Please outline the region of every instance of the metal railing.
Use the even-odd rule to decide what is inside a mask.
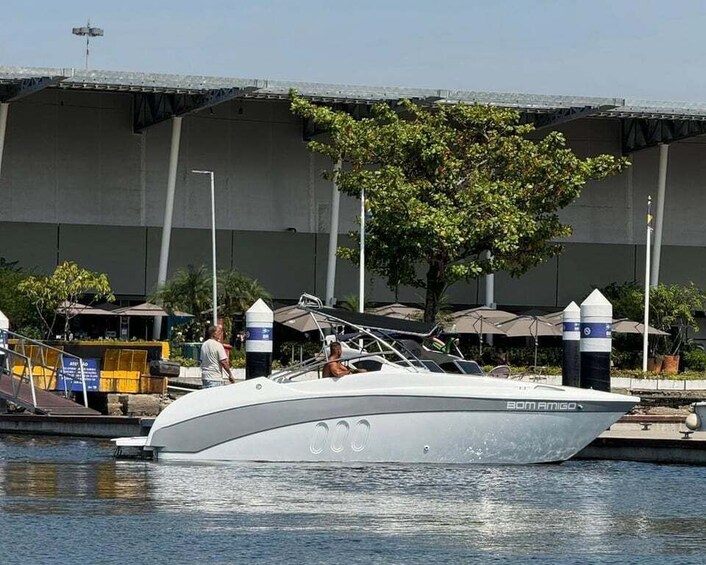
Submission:
[[[57,386],[59,376],[63,376],[63,391],[66,398],[70,397],[71,387],[66,385],[70,380],[72,384],[75,378],[67,374],[64,364],[64,359],[67,358],[76,360],[81,382],[84,406],[88,407],[87,391],[83,359],[75,355],[68,353],[61,349],[50,346],[40,341],[35,340],[8,330],[0,330],[0,347],[10,339],[16,339],[17,343],[14,348],[13,352],[30,360],[31,368],[41,367],[43,371],[42,375],[46,378],[44,371],[48,369],[51,377],[57,377]],[[32,383],[32,391],[34,397],[34,386],[31,372],[30,379]],[[2,348],[9,349],[9,345]],[[49,359],[53,357],[53,363]]]
[[[27,356],[0,345],[0,353],[3,357],[0,367],[0,380],[5,376],[9,377],[11,384],[11,389],[14,396],[14,400],[19,400],[21,386],[24,380],[27,380],[30,387],[33,405],[36,410],[38,408],[33,378],[33,370],[31,358]],[[13,360],[19,360],[22,368],[19,373],[15,370],[16,364]],[[4,343],[0,339],[0,344]]]

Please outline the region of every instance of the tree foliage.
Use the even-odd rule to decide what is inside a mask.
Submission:
[[[604,178],[625,169],[628,161],[607,155],[581,159],[568,149],[562,134],[554,131],[537,141],[527,138],[534,126],[519,123],[518,111],[482,105],[440,105],[428,110],[405,100],[395,107],[380,103],[372,108],[371,117],[357,120],[349,114],[313,104],[291,92],[291,108],[295,114],[312,121],[329,134],[325,139],[310,141],[309,148],[344,164],[336,179],[341,192],[358,197],[364,189],[371,216],[366,224],[366,267],[385,277],[391,289],[405,284],[426,290],[425,320],[433,321],[441,295],[450,284],[500,270],[517,276],[561,251],[555,240],[571,235],[571,228],[560,221],[557,212],[573,201],[587,181]],[[340,255],[357,262],[358,249],[341,249]],[[427,268],[424,276],[417,274],[420,264]]]
[[[107,275],[93,272],[83,268],[73,262],[66,261],[57,267],[51,276],[29,276],[18,285],[18,290],[31,301],[44,325],[47,332],[48,337],[52,335],[58,314],[64,316],[64,337],[68,336],[70,320],[78,314],[76,307],[81,299],[88,295],[92,295],[89,305],[100,300],[106,300],[110,301],[115,300]]]
[[[189,339],[196,339],[202,336],[204,327],[211,321],[213,297],[212,276],[210,271],[203,265],[197,268],[189,264],[187,269],[177,271],[174,276],[155,292],[152,299],[168,310],[182,310],[194,315],[193,321],[185,328]],[[217,286],[218,314],[223,317],[227,334],[231,329],[231,321],[233,317],[244,312],[260,297],[268,303],[271,297],[258,281],[236,270],[222,270],[217,273]]]
[[[17,261],[8,261],[0,256],[0,309],[9,319],[13,330],[25,335],[29,333],[35,335],[37,330],[41,325],[34,307],[30,300],[24,295],[18,291],[18,285],[30,275],[22,271]]]
[[[653,354],[660,353],[678,354],[687,339],[688,330],[698,331],[699,327],[694,313],[706,310],[706,294],[692,282],[687,285],[670,285],[660,284],[650,288],[650,299],[649,324],[662,331],[671,332],[671,336],[651,336],[651,350]],[[613,283],[602,289],[602,293],[613,304],[614,318],[626,318],[641,322],[644,318],[644,289],[637,282],[627,282],[622,284]]]

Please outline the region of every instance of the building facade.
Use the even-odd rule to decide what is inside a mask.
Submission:
[[[0,256],[19,263],[24,269],[49,273],[62,260],[72,260],[88,268],[108,274],[116,294],[125,299],[141,299],[155,290],[171,163],[175,170],[173,224],[167,273],[192,265],[211,265],[210,187],[206,176],[191,173],[195,168],[215,171],[217,250],[219,268],[236,268],[258,279],[278,301],[295,301],[302,292],[324,296],[333,187],[321,175],[332,163],[307,149],[308,126],[290,113],[287,92],[293,87],[312,99],[361,113],[376,101],[409,98],[436,103],[447,101],[480,102],[515,107],[541,128],[536,135],[555,129],[564,133],[570,146],[581,156],[629,154],[633,164],[624,174],[587,185],[579,199],[560,214],[575,229],[560,255],[515,280],[499,272],[495,277],[494,301],[501,307],[562,308],[572,300],[581,301],[593,287],[615,282],[644,281],[646,201],[649,194],[657,201],[661,142],[669,144],[662,224],[660,282],[694,282],[706,288],[706,203],[701,185],[706,175],[706,147],[701,128],[706,118],[706,108],[675,108],[657,104],[632,105],[624,100],[387,89],[168,76],[0,67],[0,95],[5,123],[0,152]],[[421,291],[401,288],[397,298],[381,279],[370,275],[367,288],[368,301],[420,301]],[[456,284],[449,292],[449,302],[459,306],[484,303],[484,284],[483,280]],[[338,259],[335,294],[339,299],[358,290],[357,267]],[[356,229],[359,201],[342,196],[339,232]],[[173,155],[174,116],[182,118],[177,160]]]

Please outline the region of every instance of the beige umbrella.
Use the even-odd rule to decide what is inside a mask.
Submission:
[[[508,312],[487,307],[477,307],[457,312],[451,315],[451,321],[452,331],[459,333],[470,333],[477,334],[479,339],[479,354],[482,354],[483,340],[482,336],[487,334],[500,335],[506,335],[506,332],[496,324],[513,318],[517,315]]]
[[[152,317],[159,316],[168,316],[170,315],[182,317],[193,317],[193,315],[188,313],[177,311],[168,311],[161,307],[152,303],[146,302],[141,304],[119,308],[113,311],[114,314],[122,316]]]
[[[320,315],[311,313],[301,309],[295,305],[281,308],[274,311],[274,321],[301,332],[306,332],[320,329],[319,326],[323,328],[330,328],[335,325]]]
[[[541,316],[533,315],[523,315],[498,324],[498,327],[504,330],[508,337],[518,337],[520,336],[533,337],[535,346],[534,361],[535,368],[537,366],[538,336],[562,336],[562,328]]]
[[[423,313],[422,309],[405,305],[400,303],[395,303],[367,310],[372,314],[396,318],[402,319],[415,320],[421,319]]]
[[[612,332],[617,333],[622,333],[639,334],[644,335],[644,324],[627,319],[619,319],[617,320],[613,320],[612,327]],[[648,326],[648,335],[669,335],[669,333],[650,326]]]
[[[71,303],[68,301],[64,301],[59,304],[58,311],[62,314],[71,316],[82,315],[87,315],[110,316],[115,315],[114,311],[77,303]]]

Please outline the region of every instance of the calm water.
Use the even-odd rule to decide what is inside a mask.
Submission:
[[[606,462],[571,462],[557,466],[498,467],[424,466],[369,466],[347,467],[298,464],[266,464],[192,465],[112,460],[111,444],[85,440],[0,436],[0,563],[232,563],[257,561],[271,563],[532,563],[705,563],[706,559],[706,468]]]

